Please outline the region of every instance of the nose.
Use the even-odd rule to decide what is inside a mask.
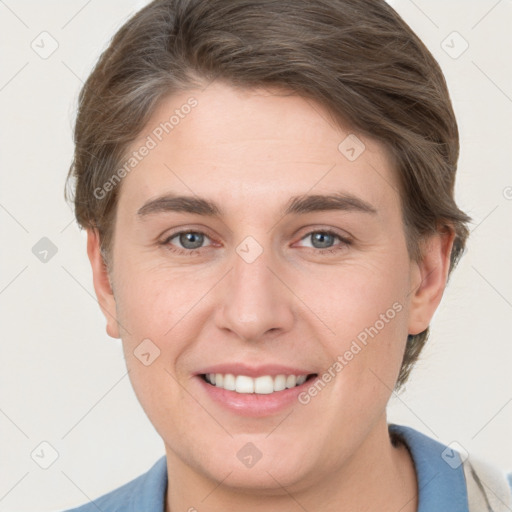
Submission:
[[[276,258],[272,256],[270,249],[266,249],[253,260],[242,251],[233,255],[231,270],[222,281],[222,285],[218,291],[220,298],[220,304],[216,311],[216,324],[218,328],[230,331],[245,341],[257,341],[261,340],[270,333],[276,334],[290,330],[294,321],[294,301],[295,297],[292,293],[290,283],[286,283],[286,277]],[[256,249],[252,246],[250,250]]]

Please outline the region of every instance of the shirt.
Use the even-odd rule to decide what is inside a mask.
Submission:
[[[438,512],[442,511],[459,512],[468,512],[468,501],[466,483],[460,454],[449,447],[410,427],[389,423],[388,428],[391,438],[398,437],[407,447],[410,453],[415,467],[418,483],[418,512]],[[148,471],[120,487],[96,499],[77,508],[70,509],[64,512],[131,512],[165,512],[165,506],[167,487],[167,462],[164,454]],[[508,483],[512,490],[512,472],[506,475]]]

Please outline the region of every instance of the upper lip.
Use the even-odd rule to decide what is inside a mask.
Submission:
[[[277,364],[268,364],[256,366],[251,366],[246,363],[240,363],[234,362],[232,363],[222,363],[206,367],[198,371],[196,374],[199,375],[211,373],[242,375],[254,378],[267,375],[274,377],[278,375],[294,375],[298,376],[303,375],[309,375],[314,373],[313,370]]]

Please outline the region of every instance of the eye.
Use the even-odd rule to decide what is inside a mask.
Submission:
[[[205,233],[198,231],[184,230],[171,235],[161,242],[160,244],[167,247],[171,251],[180,254],[187,255],[196,254],[200,248],[201,249],[205,239],[210,239]],[[177,247],[171,241],[177,238],[177,241],[183,248]]]
[[[159,243],[170,251],[177,254],[189,256],[201,253],[200,249],[204,249],[203,244],[206,240],[211,238],[201,231],[184,230],[172,234]],[[334,231],[329,229],[310,231],[300,241],[310,239],[313,244],[311,248],[315,253],[325,255],[332,254],[345,249],[353,243],[349,238],[340,235]],[[333,246],[332,242],[338,239],[341,243]],[[176,238],[176,242],[171,242]],[[179,243],[181,247],[177,246]]]
[[[313,251],[319,254],[330,254],[345,249],[353,243],[349,238],[342,236],[332,230],[327,229],[323,230],[311,231],[300,240],[307,240],[308,238],[312,241],[313,247],[312,246]],[[334,247],[331,245],[334,239],[338,239],[341,243]]]

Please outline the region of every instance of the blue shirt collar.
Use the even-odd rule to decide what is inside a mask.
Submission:
[[[458,453],[445,445],[410,427],[393,424],[388,424],[388,430],[400,438],[408,448],[413,460],[416,471],[419,491],[418,500],[418,512],[436,512],[448,510],[452,512],[468,512],[468,503],[466,482],[461,459]]]
[[[150,469],[150,470],[136,479],[136,484],[132,490],[127,510],[130,512],[165,512],[165,506],[167,490],[168,477],[166,456],[164,454]]]

